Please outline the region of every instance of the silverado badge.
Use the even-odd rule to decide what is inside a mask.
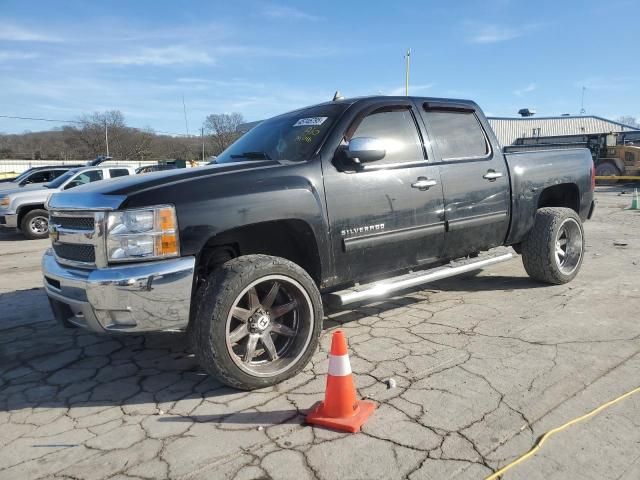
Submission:
[[[369,225],[365,226],[352,228],[348,228],[341,230],[341,236],[355,235],[361,233],[367,233],[384,230],[385,226],[383,222],[380,224]]]

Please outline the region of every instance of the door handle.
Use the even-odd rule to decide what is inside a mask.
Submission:
[[[417,181],[411,184],[412,188],[416,188],[422,190],[426,190],[433,186],[437,185],[437,181],[435,180],[424,177],[418,177]]]
[[[500,178],[504,175],[500,172],[497,172],[493,170],[489,170],[483,177],[485,179],[492,182],[499,178]]]

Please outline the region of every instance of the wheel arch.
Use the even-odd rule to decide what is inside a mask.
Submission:
[[[19,228],[23,219],[25,215],[31,211],[39,209],[46,210],[44,203],[36,203],[32,204],[20,205],[17,209],[17,224]]]
[[[322,278],[322,268],[319,248],[312,228],[305,220],[295,219],[283,219],[245,225],[220,232],[208,239],[197,256],[196,269],[199,275],[205,275],[227,260],[235,257],[252,254],[262,254],[281,257],[294,262],[306,271],[319,286]]]
[[[580,210],[580,194],[578,186],[573,183],[563,183],[550,186],[542,190],[538,199],[537,208],[538,209],[546,207],[561,207],[570,208],[579,214]]]

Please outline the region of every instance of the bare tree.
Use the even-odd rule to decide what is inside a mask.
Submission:
[[[210,137],[213,147],[214,154],[218,154],[224,150],[240,136],[238,129],[239,125],[245,122],[241,113],[234,113],[228,114],[212,114],[207,117],[204,124],[205,130]]]
[[[60,160],[79,160],[91,158],[106,153],[105,134],[105,124],[108,129],[109,141],[109,153],[117,160],[165,160],[169,159],[198,160],[202,153],[202,142],[200,137],[193,136],[189,137],[156,134],[150,128],[142,129],[128,127],[121,112],[117,111],[108,111],[82,115],[75,126],[66,126],[52,131],[26,132],[19,134],[0,134],[0,158],[10,158]],[[208,148],[206,154],[212,154],[220,151],[222,147]],[[239,119],[233,121],[240,124],[243,118],[238,115]],[[236,135],[232,134],[228,143],[235,139]],[[231,132],[235,134],[235,128],[231,128]]]
[[[617,122],[636,128],[640,128],[640,124],[637,120],[636,117],[630,116],[621,116],[616,119]]]

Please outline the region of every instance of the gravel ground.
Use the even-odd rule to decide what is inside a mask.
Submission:
[[[582,271],[572,283],[562,286],[545,286],[529,281],[519,259],[493,267],[476,276],[441,281],[388,300],[327,315],[320,350],[303,374],[276,387],[248,393],[225,388],[199,370],[181,334],[109,337],[59,327],[53,320],[40,282],[39,259],[48,242],[22,240],[16,233],[0,233],[0,479],[68,478],[97,479],[109,478],[356,479],[393,478],[480,479],[528,450],[542,433],[640,385],[640,211],[629,211],[630,197],[618,188],[598,188],[596,217],[586,224],[587,251]],[[550,439],[536,456],[508,472],[505,479],[640,479],[640,395],[636,395]],[[304,411],[323,396],[330,332],[338,326],[346,331],[359,394],[379,402],[377,411],[359,434],[348,435],[303,425]],[[388,390],[385,380],[395,378],[397,387]]]

